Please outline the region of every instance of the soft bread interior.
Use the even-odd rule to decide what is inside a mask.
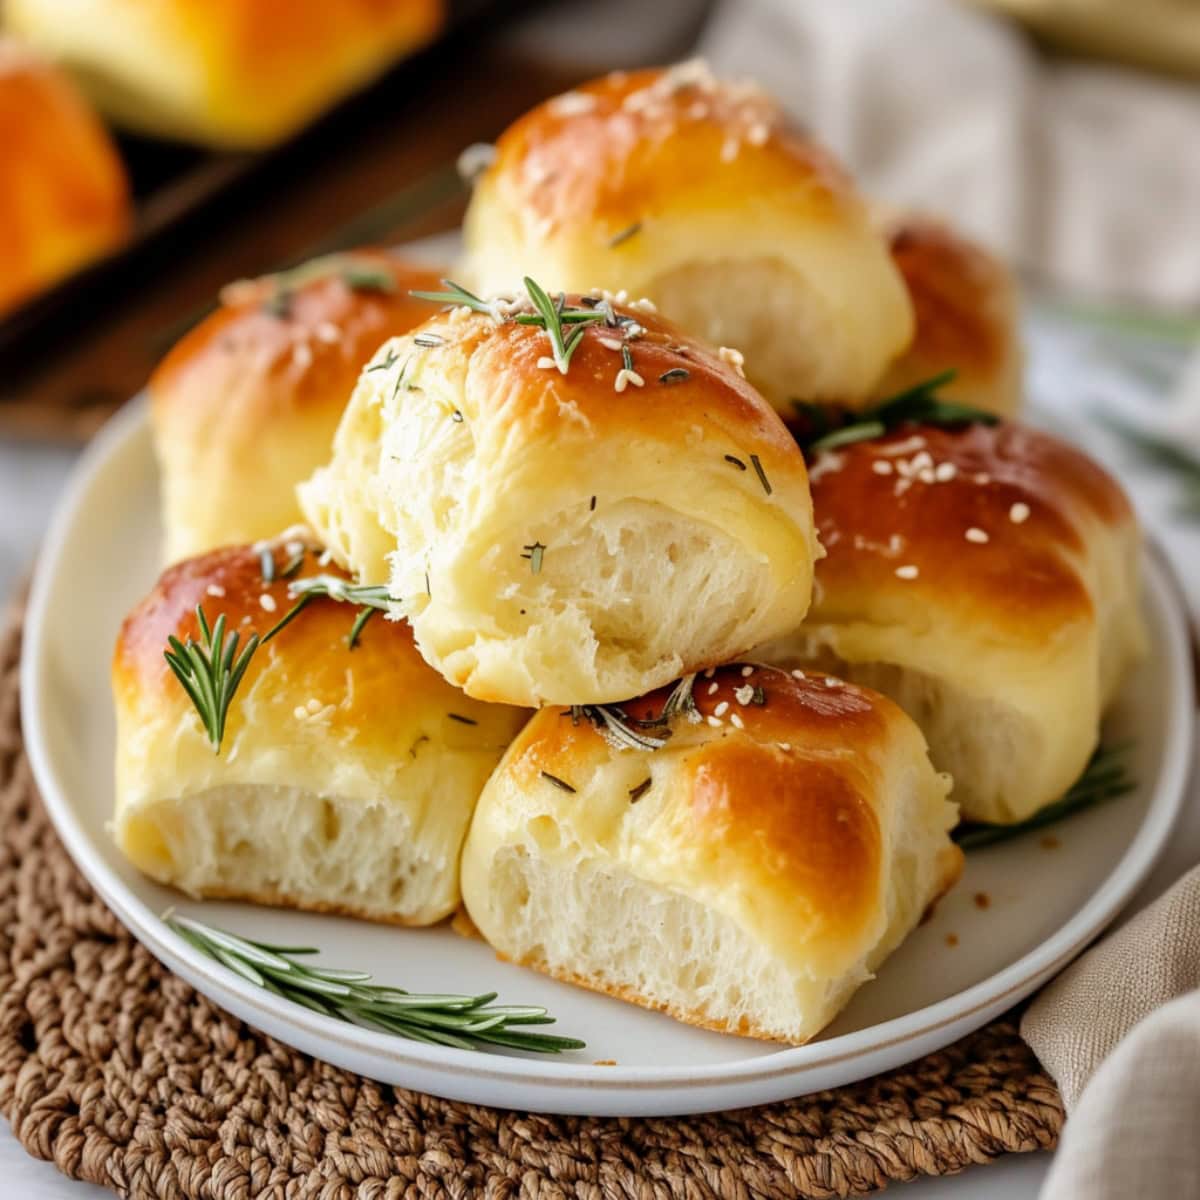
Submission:
[[[490,902],[506,912],[503,956],[564,980],[666,1012],[677,1019],[721,1031],[798,1042],[808,1037],[813,1014],[839,1010],[868,973],[863,971],[836,981],[797,976],[727,916],[682,894],[664,890],[615,867],[592,863],[577,867],[561,861],[534,857],[520,847],[503,850],[494,860]]]
[[[968,693],[948,680],[888,662],[847,662],[826,651],[815,656],[820,668],[887,695],[910,715],[925,735],[934,764],[954,779],[954,796],[966,816],[1000,822],[1021,819],[1025,814],[1017,806],[1048,752],[1046,727],[1029,715],[992,697]]]
[[[414,836],[407,814],[386,804],[372,804],[287,786],[231,785],[150,805],[118,822],[118,840],[130,859],[150,876],[197,897],[241,898],[404,923],[423,924],[439,918],[454,905],[457,854],[430,853],[428,844]]]
[[[755,259],[702,261],[680,266],[650,281],[645,290],[672,319],[714,344],[735,348],[744,355],[747,375],[785,416],[791,414],[790,400],[841,400],[867,393],[877,380],[856,338],[827,294],[779,258],[764,257]]]
[[[744,545],[707,522],[657,502],[625,498],[592,513],[584,503],[544,514],[538,523],[483,546],[468,545],[446,572],[458,596],[476,611],[468,625],[486,635],[464,639],[441,629],[433,611],[418,628],[450,678],[456,681],[498,679],[517,672],[535,689],[537,680],[556,680],[558,702],[603,691],[610,695],[635,694],[648,677],[670,679],[681,671],[680,645],[698,661],[712,661],[738,652],[740,626],[755,621],[772,600],[769,565],[747,556]],[[536,575],[516,551],[522,538],[550,545]],[[415,582],[402,565],[392,577],[397,594],[412,594]],[[496,591],[491,595],[476,595],[480,579]],[[395,562],[411,561],[402,548]],[[461,628],[461,609],[453,623]]]

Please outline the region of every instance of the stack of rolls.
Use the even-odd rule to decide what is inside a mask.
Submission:
[[[291,320],[336,322],[339,381],[357,356],[357,383],[329,393],[311,422],[285,397],[318,392],[316,355],[276,372],[235,370],[211,350],[222,321],[274,363],[282,331],[267,323],[261,284],[176,351],[155,381],[155,411],[171,557],[182,557],[125,625],[113,671],[119,718],[117,839],[142,870],[197,895],[231,895],[409,923],[437,922],[460,901],[472,926],[502,957],[707,1028],[799,1044],[819,1033],[958,878],[963,858],[950,833],[960,818],[1015,823],[1063,794],[1095,748],[1101,717],[1139,647],[1136,523],[1118,486],[1080,452],[1003,418],[1020,404],[1015,291],[1002,265],[940,224],[867,204],[838,165],[751,86],[720,83],[695,63],[663,71],[612,76],[544,104],[505,134],[473,193],[459,283],[414,280],[424,320],[399,301],[355,338],[319,271],[297,291]],[[236,696],[217,712],[194,679],[204,653],[230,662]],[[287,448],[256,495],[243,447],[271,436]],[[205,402],[235,431],[229,439],[180,434]],[[195,481],[224,470],[231,502],[206,505]],[[306,530],[251,544],[297,514]],[[268,846],[262,832],[282,818],[290,836]]]

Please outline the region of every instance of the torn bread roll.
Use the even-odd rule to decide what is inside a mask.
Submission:
[[[318,566],[316,553],[302,541],[286,540],[262,548],[230,547],[173,566],[125,621],[116,646],[112,678],[117,716],[115,840],[123,853],[146,875],[194,896],[233,898],[411,925],[435,923],[459,905],[459,850],[483,783],[528,714],[516,709],[475,703],[445,682],[416,652],[408,625],[375,618],[362,627],[352,649],[348,642],[359,608],[319,595],[254,654],[231,702],[219,750],[214,749],[193,703],[163,657],[170,637],[202,641],[195,609],[202,604],[211,630],[221,615],[243,648],[253,631],[263,635],[291,609],[296,584],[321,573],[337,581],[342,573]],[[264,580],[265,561],[274,563],[274,582]]]
[[[507,752],[480,798],[463,854],[463,896],[472,921],[501,957],[712,1029],[793,1043],[804,1043],[826,1026],[958,877],[963,856],[947,835],[957,818],[947,779],[933,770],[919,729],[900,709],[879,694],[820,675],[795,676],[776,668],[729,666],[696,678],[685,701],[669,688],[620,707],[637,736],[670,737],[660,749],[624,749],[596,716],[549,708],[535,715]],[[637,725],[660,717],[668,703],[678,710],[666,725]]]
[[[301,520],[294,487],[328,458],[332,438],[362,366],[385,338],[408,331],[429,316],[429,305],[409,297],[409,291],[439,286],[436,272],[397,260],[383,251],[357,250],[314,260],[287,272],[232,284],[223,290],[220,307],[191,331],[171,351],[150,379],[151,417],[162,480],[166,561],[171,562],[219,547],[271,537]]]
[[[751,645],[796,627],[808,606],[816,545],[803,456],[773,408],[740,376],[737,365],[665,323],[648,304],[614,305],[598,297],[567,297],[561,313],[543,296],[573,349],[564,371],[557,362],[555,345],[523,296],[494,314],[461,306],[384,345],[363,373],[335,439],[332,461],[299,490],[305,516],[338,559],[365,582],[387,584],[412,623],[421,652],[448,680],[479,700],[528,705],[617,701],[742,653]]]
[[[778,409],[789,413],[791,401],[865,403],[890,362],[905,349],[913,333],[912,309],[902,279],[850,178],[825,149],[787,119],[777,103],[753,84],[716,80],[702,62],[689,62],[664,70],[617,72],[541,104],[510,127],[497,142],[494,162],[479,176],[464,225],[465,274],[483,292],[515,287],[527,272],[548,287],[585,290],[596,286],[652,298],[666,315],[697,336],[744,353],[748,377]]]
[[[1101,717],[1144,641],[1139,603],[1139,532],[1130,504],[1115,480],[1083,453],[1043,433],[1017,424],[907,427],[884,436],[820,453],[812,467],[814,503],[826,556],[818,567],[810,616],[795,634],[755,650],[756,656],[788,666],[816,665],[886,693],[910,713],[926,734],[934,763],[955,778],[955,797],[967,819],[1001,823],[1020,821],[1063,795],[1081,774],[1098,741]]]

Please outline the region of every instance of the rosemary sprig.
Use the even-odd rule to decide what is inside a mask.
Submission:
[[[266,311],[281,319],[290,318],[296,292],[316,279],[338,276],[349,289],[356,291],[378,291],[393,294],[397,289],[396,279],[386,268],[355,260],[352,256],[335,253],[316,258],[289,269],[274,273],[271,277],[272,289],[263,306]]]
[[[364,264],[351,264],[342,268],[341,277],[346,286],[352,290],[373,290],[392,293],[397,291],[397,284],[393,275],[381,267],[375,267]]]
[[[1122,743],[1108,747],[1098,747],[1080,777],[1061,799],[1044,807],[1022,822],[1006,825],[964,822],[952,832],[953,839],[965,850],[996,844],[1047,826],[1078,812],[1132,791],[1136,785],[1127,772],[1124,757],[1131,743]]]
[[[493,308],[489,303],[450,279],[444,277],[441,281],[445,286],[447,291],[439,292],[413,290],[409,294],[414,298],[456,307],[463,306],[488,315],[494,315]]]
[[[596,310],[584,309],[566,311],[564,307],[564,297],[561,293],[557,305],[532,278],[525,276],[524,285],[542,326],[550,339],[554,361],[560,373],[565,375],[568,371],[571,358],[581,342],[587,323],[604,320],[604,315]],[[564,320],[576,322],[576,327],[564,340],[563,327]]]
[[[659,715],[648,719],[637,719],[629,716],[621,705],[613,704],[591,705],[574,705],[568,710],[574,722],[588,719],[613,747],[620,749],[631,749],[649,751],[661,749],[672,736],[671,722],[682,714],[690,719],[699,719],[693,694],[696,675],[693,673],[680,679],[669,694]]]
[[[328,574],[321,574],[316,576],[297,578],[289,583],[288,589],[290,596],[325,596],[336,601],[353,603],[386,612],[391,604],[400,603],[399,599],[390,595],[385,585],[356,584],[340,577]]]
[[[240,634],[235,632],[227,638],[227,620],[223,613],[210,625],[201,603],[195,609],[201,638],[198,642],[189,636],[185,643],[170,634],[164,657],[197,712],[215,752],[220,752],[230,706],[255,652],[285,629],[313,599],[320,595],[361,606],[348,637],[348,647],[354,650],[367,620],[374,611],[386,611],[395,600],[383,585],[357,585],[330,574],[291,580],[287,589],[296,602],[262,637],[252,632],[239,652]],[[259,559],[264,582],[270,583],[278,577],[272,552],[266,547]],[[284,566],[284,579],[300,566],[293,561]]]
[[[318,952],[315,948],[276,945],[244,938],[169,911],[162,916],[168,927],[199,951],[212,958],[255,985],[320,1014],[414,1040],[465,1049],[506,1048],[552,1054],[586,1047],[580,1039],[530,1031],[529,1026],[553,1024],[555,1019],[541,1006],[497,1005],[495,992],[472,995],[410,993],[398,988],[374,984],[368,972],[331,968],[297,961]]]
[[[801,419],[808,427],[797,436],[803,450],[810,453],[835,448],[879,437],[902,424],[953,425],[972,423],[997,424],[998,415],[967,405],[938,399],[937,392],[955,377],[957,371],[950,369],[897,393],[872,407],[851,415],[847,422],[835,427],[833,415],[819,407],[793,402]]]
[[[442,292],[412,291],[411,296],[443,305],[464,306],[488,315],[498,322],[510,320],[517,324],[535,326],[545,330],[550,340],[554,364],[563,375],[567,373],[571,358],[581,342],[586,324],[606,321],[612,312],[601,305],[596,306],[566,307],[564,293],[555,302],[537,282],[526,276],[524,284],[533,311],[502,315],[497,301],[486,301],[450,279],[441,280],[447,290]],[[566,326],[574,327],[569,334],[563,334]],[[417,342],[430,335],[418,335]]]
[[[235,631],[226,642],[226,616],[221,614],[211,629],[202,605],[197,605],[196,611],[201,637],[199,644],[190,637],[183,643],[174,635],[168,636],[169,649],[164,652],[165,659],[198,713],[213,749],[219,751],[224,734],[230,703],[260,642],[258,634],[251,634],[239,655],[240,634]]]
[[[399,603],[398,598],[392,597],[384,585],[369,585],[355,584],[336,576],[324,574],[293,580],[289,584],[289,595],[300,597],[298,604],[290,616],[319,594],[337,601],[357,604],[359,609],[347,638],[348,649],[354,650],[358,645],[363,629],[375,612],[380,611],[387,612],[392,604]]]

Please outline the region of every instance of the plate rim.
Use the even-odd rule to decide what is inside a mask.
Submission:
[[[924,1007],[861,1030],[756,1057],[703,1066],[618,1066],[599,1069],[592,1063],[525,1058],[415,1043],[324,1017],[270,995],[205,957],[161,922],[159,916],[106,863],[75,814],[67,786],[59,778],[40,718],[49,688],[44,679],[49,596],[73,528],[91,487],[115,458],[149,435],[147,399],[143,391],[107,422],[76,463],[57,504],[35,568],[27,605],[20,667],[21,715],[26,752],[48,815],[75,865],[122,923],[155,957],[224,1009],[286,1042],[302,1033],[305,1053],[325,1057],[311,1045],[336,1044],[361,1062],[381,1062],[421,1074],[432,1070],[450,1084],[496,1084],[580,1094],[579,1109],[557,1100],[536,1111],[588,1112],[588,1097],[767,1086],[795,1076],[795,1091],[770,1090],[775,1097],[804,1094],[807,1075],[855,1060],[885,1057],[851,1078],[861,1078],[929,1052],[928,1039],[953,1026],[942,1046],[1027,995],[1076,956],[1109,924],[1142,883],[1160,855],[1183,806],[1194,737],[1194,687],[1191,674],[1185,600],[1168,558],[1145,530],[1144,585],[1161,617],[1160,632],[1171,668],[1166,674],[1167,723],[1159,781],[1140,826],[1111,871],[1071,917],[1024,955],[971,986]],[[669,1112],[701,1111],[676,1100]],[[609,1101],[604,1106],[613,1113],[630,1111]],[[910,1045],[912,1054],[895,1053]]]

